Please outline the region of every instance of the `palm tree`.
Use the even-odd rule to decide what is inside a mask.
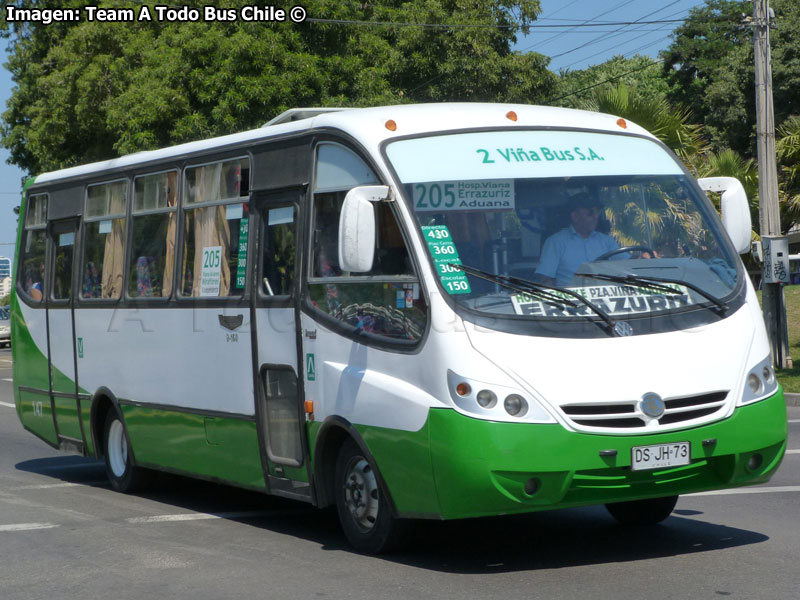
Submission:
[[[776,143],[776,148],[781,170],[782,179],[780,187],[780,215],[783,233],[787,233],[792,226],[800,221],[800,117],[794,116],[786,120],[777,130],[778,139]]]
[[[690,170],[696,172],[696,158],[707,151],[708,145],[702,134],[703,126],[690,123],[691,112],[687,109],[670,105],[664,97],[639,95],[634,92],[625,84],[621,84],[599,92],[583,104],[584,109],[617,115],[636,123],[654,134],[680,157]]]

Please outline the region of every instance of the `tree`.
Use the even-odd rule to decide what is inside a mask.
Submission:
[[[603,63],[591,66],[583,70],[563,71],[559,74],[558,87],[554,104],[573,108],[582,108],[588,99],[596,97],[601,93],[605,93],[623,84],[639,97],[650,99],[665,99],[669,88],[659,69],[659,63],[651,58],[637,55],[631,58],[616,56]]]
[[[695,163],[706,149],[706,144],[702,132],[702,127],[691,123],[691,113],[686,108],[675,108],[663,97],[643,95],[632,90],[625,84],[620,84],[595,93],[593,98],[583,101],[582,108],[621,116],[634,122],[651,132],[681,157],[688,167],[696,169]]]
[[[684,23],[674,31],[674,42],[662,53],[664,75],[670,87],[669,99],[692,107],[696,121],[703,124],[715,152],[729,147],[746,157],[755,157],[755,91],[752,29],[746,19],[752,12],[752,2],[724,0],[707,0],[704,6],[693,9]],[[771,35],[775,121],[780,125],[789,115],[800,113],[800,3],[793,0],[770,0],[776,15]]]
[[[518,33],[525,33],[539,11],[539,0],[451,0],[415,2],[392,0],[378,4],[313,0],[303,3],[310,17],[337,22],[277,23],[234,21],[167,22],[157,20],[152,0],[135,4],[148,7],[154,20],[129,23],[25,24],[4,22],[5,32],[11,39],[8,67],[16,85],[3,117],[2,144],[11,151],[11,162],[34,173],[256,127],[286,109],[298,106],[360,106],[426,101],[540,101],[552,94],[556,80],[542,55],[513,53],[510,49]],[[16,0],[12,5],[27,8],[84,8],[82,0]],[[249,0],[228,0],[219,7],[240,10]],[[100,1],[99,6],[131,8],[130,2]],[[203,7],[207,2],[187,2],[189,7]]]

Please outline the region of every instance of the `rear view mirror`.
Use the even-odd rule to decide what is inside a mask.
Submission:
[[[747,253],[750,249],[752,224],[746,192],[738,179],[731,177],[710,177],[698,179],[701,190],[721,193],[721,218],[724,226],[734,246],[739,254]]]
[[[351,189],[345,197],[340,214],[338,247],[339,251],[339,265],[342,270],[347,272],[362,273],[372,269],[376,242],[376,227],[375,212],[372,203],[386,199],[389,195],[389,186],[360,186]]]

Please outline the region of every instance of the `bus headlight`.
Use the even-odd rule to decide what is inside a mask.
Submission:
[[[481,417],[494,421],[552,423],[556,420],[546,411],[540,403],[528,393],[514,387],[485,382],[462,376],[448,369],[447,374],[449,394],[455,405],[459,410],[472,416]]]
[[[778,385],[774,370],[772,366],[771,357],[769,355],[750,370],[746,378],[742,395],[739,405],[748,404],[763,399],[772,395],[777,391]]]
[[[504,407],[507,413],[516,417],[522,417],[527,411],[528,406],[527,403],[523,397],[517,394],[512,394],[507,396],[504,402]]]
[[[490,390],[484,390],[479,391],[476,398],[479,405],[486,409],[492,408],[496,405],[497,401],[497,397],[495,393]]]

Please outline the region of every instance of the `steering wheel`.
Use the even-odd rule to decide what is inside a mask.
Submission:
[[[651,256],[655,256],[655,251],[648,246],[640,245],[633,245],[631,246],[627,246],[621,247],[611,251],[605,253],[595,259],[597,261],[606,260],[613,256],[617,254],[636,251],[643,252],[647,252],[651,254]]]

